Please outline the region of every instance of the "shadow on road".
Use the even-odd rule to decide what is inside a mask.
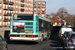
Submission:
[[[55,33],[51,34],[50,41],[50,49],[53,50],[63,50],[63,47],[62,47],[60,42],[58,40],[58,34],[56,33],[57,34],[53,34]]]
[[[37,44],[37,42],[33,42],[27,41],[7,41],[8,44],[15,44],[26,45],[33,45]]]

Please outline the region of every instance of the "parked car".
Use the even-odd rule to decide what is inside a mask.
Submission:
[[[63,43],[65,48],[66,46],[66,49],[72,49],[70,50],[75,49],[75,32],[65,32],[63,36]]]
[[[7,44],[5,40],[5,38],[4,40],[0,34],[0,50],[7,50]]]
[[[75,28],[72,28],[72,31],[75,32]]]
[[[68,37],[68,35],[73,31],[65,31],[61,39],[61,41],[65,47],[64,42],[65,36]]]
[[[62,27],[61,28],[58,35],[58,38],[61,42],[62,35],[63,35],[65,31],[72,31],[72,28]]]

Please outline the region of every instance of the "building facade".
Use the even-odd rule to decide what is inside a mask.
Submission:
[[[62,26],[62,24],[65,24],[65,20],[64,22],[60,17],[56,17],[51,19],[51,24],[52,22],[53,26]]]
[[[33,14],[33,0],[0,0],[0,26],[10,26],[11,19],[11,15],[14,13],[21,13],[24,14],[22,13],[27,14]]]
[[[36,0],[38,1],[34,1],[34,14],[37,14],[44,17],[46,16],[46,1],[42,0]]]

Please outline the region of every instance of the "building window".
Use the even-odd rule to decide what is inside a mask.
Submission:
[[[37,12],[40,13],[40,11]]]
[[[44,14],[41,15],[44,16]]]
[[[36,4],[36,2],[33,3]]]
[[[34,14],[36,14],[36,10],[34,10]]]
[[[36,8],[36,6],[33,7]]]
[[[17,3],[19,2],[16,0],[16,4]]]
[[[10,25],[10,22],[8,22],[8,25]]]
[[[2,18],[1,14],[0,16],[0,20]]]
[[[41,2],[38,2],[39,5]]]
[[[7,26],[7,21],[6,24]]]
[[[9,5],[13,5],[15,3],[13,2],[9,2]]]
[[[37,14],[40,15],[40,13]]]
[[[24,12],[24,9],[21,9],[21,12]]]
[[[40,10],[40,9],[41,8],[37,9]]]
[[[33,9],[36,10],[36,8]]]
[[[15,7],[18,8],[18,6]]]
[[[2,13],[2,10],[0,8],[0,13]]]
[[[3,26],[4,24],[6,22],[3,22]]]
[[[55,25],[57,25],[57,22],[55,22]]]
[[[1,22],[0,20],[0,24],[1,26]]]
[[[9,7],[8,6],[9,10],[13,11],[14,8],[13,7]]]
[[[45,6],[42,6],[42,8],[45,8]]]
[[[21,0],[21,2],[24,2],[24,0]]]
[[[45,2],[42,3],[45,4]]]
[[[29,3],[29,5],[30,5],[30,4]]]
[[[24,4],[21,4],[21,7],[24,7]]]
[[[0,2],[0,7],[2,7],[2,4]]]
[[[37,7],[40,8],[40,6]]]
[[[17,10],[16,13],[18,12]]]

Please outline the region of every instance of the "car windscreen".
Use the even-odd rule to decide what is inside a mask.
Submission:
[[[71,37],[73,39],[75,39],[75,34],[72,34]]]
[[[31,14],[27,15],[29,14],[14,14],[13,19],[14,20],[33,20],[33,15]]]

